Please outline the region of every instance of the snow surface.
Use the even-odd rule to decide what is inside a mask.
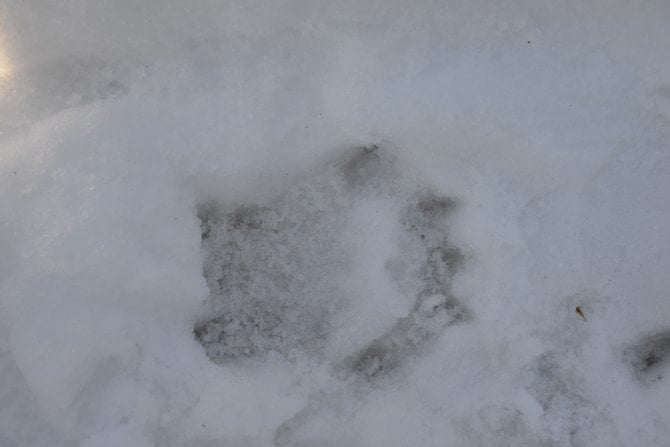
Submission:
[[[670,4],[666,1],[347,1],[86,1],[4,0],[0,14],[0,446],[489,446],[493,445],[670,446],[670,102]]]

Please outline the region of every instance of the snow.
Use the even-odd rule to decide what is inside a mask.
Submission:
[[[7,0],[0,13],[0,446],[281,446],[664,445],[670,437],[670,225],[670,115],[669,4],[663,1],[469,2],[420,0],[167,2]]]

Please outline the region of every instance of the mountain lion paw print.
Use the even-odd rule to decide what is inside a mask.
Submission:
[[[452,293],[452,282],[466,261],[462,251],[449,240],[448,218],[459,207],[455,199],[443,196],[403,175],[392,155],[378,146],[355,148],[340,157],[326,162],[265,202],[238,204],[207,202],[196,207],[202,230],[203,270],[210,292],[206,305],[194,328],[195,336],[213,362],[223,364],[263,359],[271,352],[289,358],[301,354],[331,365],[337,376],[357,377],[367,381],[387,376],[405,365],[409,359],[421,355],[449,326],[472,319],[472,311]],[[347,284],[352,275],[366,276],[352,259],[363,256],[382,262],[387,282],[401,293],[407,304],[405,315],[392,322],[385,331],[343,356],[328,356],[337,317],[366,294],[353,296]],[[378,212],[386,216],[381,222],[397,255],[382,259],[366,245],[364,235],[367,216]]]

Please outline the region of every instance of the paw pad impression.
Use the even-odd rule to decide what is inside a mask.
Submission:
[[[296,182],[267,202],[229,206],[213,202],[203,203],[196,207],[202,230],[203,270],[210,292],[203,317],[196,322],[194,334],[211,360],[220,363],[264,357],[271,352],[289,357],[298,352],[317,358],[327,349],[338,314],[364,295],[353,297],[345,284],[354,272],[351,260],[354,252],[366,250],[364,241],[358,242],[360,226],[352,225],[354,211],[371,214],[382,210],[389,226],[379,230],[388,232],[397,256],[393,259],[378,259],[385,267],[385,279],[407,299],[407,313],[390,324],[387,330],[341,359],[329,359],[337,369],[370,378],[384,375],[402,365],[405,359],[419,354],[425,345],[443,332],[449,325],[470,319],[472,313],[452,292],[452,281],[465,261],[462,251],[449,241],[447,219],[457,206],[456,201],[404,178],[391,154],[376,146],[354,149],[341,158],[324,164],[315,173]],[[372,260],[385,255],[374,253],[362,253]]]

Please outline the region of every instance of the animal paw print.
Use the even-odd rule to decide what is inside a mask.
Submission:
[[[223,363],[263,357],[272,352],[289,357],[297,351],[316,358],[326,351],[336,315],[351,302],[343,285],[347,280],[351,246],[345,243],[352,208],[371,197],[394,204],[400,230],[397,244],[417,254],[418,262],[405,269],[412,286],[396,284],[405,293],[410,304],[406,316],[400,318],[385,332],[343,359],[324,359],[340,373],[351,374],[370,380],[385,376],[401,367],[409,359],[418,355],[450,325],[471,319],[471,312],[452,292],[452,280],[466,261],[460,249],[452,244],[447,233],[447,219],[458,205],[453,199],[439,195],[402,178],[393,156],[376,146],[351,150],[345,157],[326,163],[317,174],[297,182],[267,203],[234,205],[218,203],[201,204],[197,210],[201,223],[204,258],[203,272],[211,293],[202,315],[194,329],[195,336],[213,362]]]
[[[670,357],[670,329],[666,329],[641,338],[635,343],[625,349],[624,353],[633,368],[634,375],[640,382],[647,383],[657,382],[663,380],[663,373]]]

